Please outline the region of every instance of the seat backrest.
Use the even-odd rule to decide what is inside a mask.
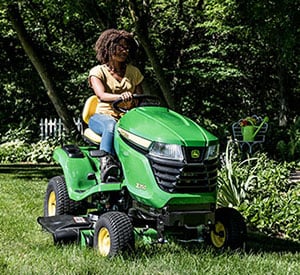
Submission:
[[[88,122],[91,116],[95,113],[98,102],[98,99],[96,95],[93,95],[88,98],[85,103],[82,114],[82,118],[85,123],[88,124]]]

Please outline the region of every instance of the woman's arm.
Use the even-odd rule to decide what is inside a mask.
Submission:
[[[125,101],[130,100],[132,97],[132,93],[130,92],[124,92],[121,94],[114,94],[105,92],[105,88],[101,80],[98,78],[94,76],[91,76],[90,78],[90,82],[91,86],[96,94],[100,100],[107,102],[112,102],[116,100],[121,98]]]
[[[140,84],[136,86],[135,91],[136,94],[143,94],[143,92],[142,85]]]
[[[101,80],[98,78],[94,76],[91,76],[90,79],[90,83],[93,90],[96,95],[100,100],[108,102],[117,100],[120,96],[120,95],[109,93],[105,92],[105,88]]]

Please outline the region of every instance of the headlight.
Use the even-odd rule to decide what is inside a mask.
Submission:
[[[205,158],[205,160],[210,160],[218,157],[219,153],[219,145],[212,145],[208,147],[206,151]]]
[[[167,159],[180,160],[184,160],[181,146],[176,144],[167,144],[159,142],[153,142],[152,147],[151,145],[149,154],[153,156]]]

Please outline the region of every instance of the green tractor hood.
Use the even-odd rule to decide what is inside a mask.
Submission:
[[[216,199],[217,169],[217,151],[218,139],[207,131],[189,119],[173,111],[163,107],[146,106],[134,109],[126,113],[119,121],[116,128],[115,141],[115,149],[122,165],[125,179],[124,183],[127,187],[132,197],[142,204],[157,208],[161,208],[169,204],[179,205],[188,203],[191,205],[197,205],[204,202],[214,203]],[[182,147],[182,151],[178,150],[177,146]]]
[[[152,141],[161,142],[169,144],[176,144],[189,147],[203,147],[216,144],[218,143],[218,139],[213,135],[188,118],[181,115],[173,111],[163,107],[141,107],[132,110],[125,115],[120,119],[118,127],[128,132],[144,139],[151,143]],[[134,125],[134,128],[129,126]]]

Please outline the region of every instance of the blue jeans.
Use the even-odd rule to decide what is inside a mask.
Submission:
[[[104,150],[105,151],[112,155],[115,155],[114,147],[113,144],[114,132],[116,121],[114,118],[109,115],[101,114],[97,113],[90,117],[88,124],[89,128],[93,130],[96,133],[102,136],[101,142],[100,145],[100,150]]]

